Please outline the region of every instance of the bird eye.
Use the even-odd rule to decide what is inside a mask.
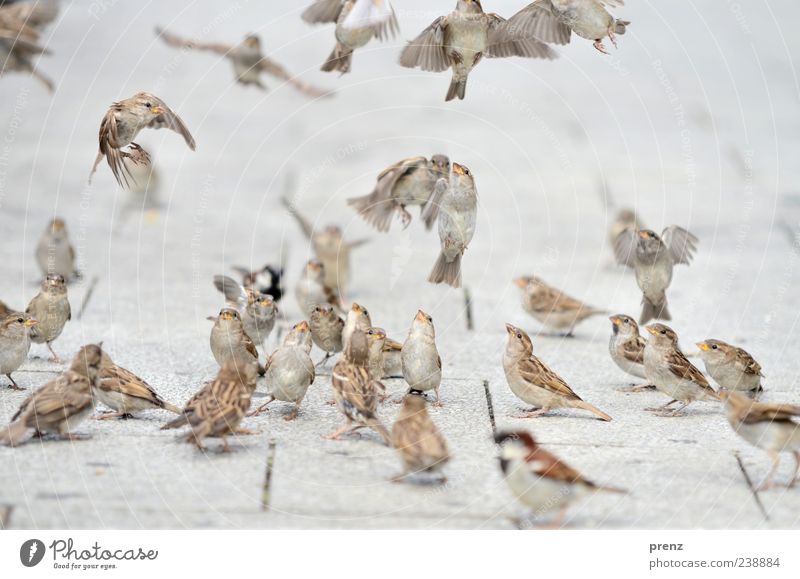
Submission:
[[[364,308],[363,312],[365,316],[369,316],[369,312],[365,309]]]
[[[719,348],[717,347],[719,346],[715,345],[710,346],[715,350]]]
[[[24,323],[24,322],[23,318],[18,318],[17,321],[19,323]]]
[[[522,337],[521,333],[517,333],[516,335],[517,339],[522,339]]]
[[[145,102],[145,106],[148,108],[151,108],[152,106],[150,102]]]
[[[624,319],[623,321],[625,324],[629,324],[629,320],[628,319]]]
[[[666,335],[667,334],[666,330],[661,330],[661,332],[659,332],[663,335]]]

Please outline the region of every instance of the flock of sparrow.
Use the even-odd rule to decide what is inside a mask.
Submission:
[[[280,316],[277,305],[284,298],[283,269],[269,264],[257,272],[238,267],[239,280],[221,274],[212,280],[227,304],[213,320],[209,347],[221,370],[180,408],[164,400],[141,378],[114,363],[98,344],[81,347],[68,369],[30,394],[0,434],[0,443],[19,445],[30,433],[75,438],[75,429],[100,403],[111,410],[98,418],[127,418],[145,409],[163,409],[178,416],[161,428],[189,427],[187,440],[201,448],[205,437],[220,437],[226,451],[228,435],[251,433],[239,426],[244,417],[262,414],[274,400],[294,405],[286,420],[297,419],[307,390],[316,380],[316,368],[339,353],[331,374],[333,403],[344,418],[342,426],[325,437],[333,440],[362,427],[371,429],[399,453],[404,469],[398,480],[432,473],[433,480],[445,480],[441,472],[450,457],[447,443],[428,412],[427,393],[435,393],[435,405],[441,406],[442,369],[432,317],[419,310],[403,343],[389,338],[361,304],[344,305],[350,271],[350,251],[360,243],[346,240],[338,226],[315,229],[286,198],[284,203],[308,238],[317,259],[308,262],[294,293],[305,320],[295,324],[262,366],[260,355]],[[643,298],[638,322],[626,314],[611,315],[610,357],[624,372],[647,381],[634,390],[656,389],[670,400],[654,411],[663,416],[679,416],[693,401],[725,401],[729,425],[746,440],[768,452],[774,463],[761,488],[772,486],[780,452],[793,452],[798,465],[790,484],[800,481],[800,406],[760,403],[762,367],[745,350],[713,338],[696,344],[708,374],[720,386],[717,390],[681,350],[674,329],[653,320],[672,320],[666,297],[675,265],[691,263],[699,239],[678,225],[666,227],[660,235],[643,227],[632,210],[622,210],[609,232],[617,263],[632,269]],[[623,5],[622,0],[537,0],[507,20],[483,11],[479,0],[458,0],[455,12],[438,18],[403,50],[400,64],[432,71],[454,70],[447,100],[464,97],[468,73],[484,57],[556,57],[549,44],[566,44],[573,32],[604,52],[602,39],[624,33],[628,23],[612,17],[604,7]],[[387,233],[396,215],[406,228],[413,221],[408,206],[420,206],[420,220],[428,230],[438,223],[441,250],[427,281],[461,286],[461,259],[475,232],[478,196],[472,171],[442,155],[402,159],[379,172],[373,192],[347,201],[376,230]],[[47,345],[55,361],[60,361],[52,346],[71,317],[66,283],[80,275],[64,221],[57,218],[48,224],[35,253],[45,281],[23,313],[0,303],[0,371],[19,389],[11,375],[25,362],[32,342]],[[497,433],[502,468],[510,488],[523,503],[538,511],[564,508],[576,498],[598,491],[619,489],[597,486],[540,446],[527,431]],[[133,141],[143,128],[167,128],[179,133],[193,151],[196,143],[183,120],[155,95],[143,92],[111,105],[100,124],[99,149],[92,174],[104,158],[121,187],[136,183],[135,170],[150,163],[150,155]],[[507,324],[507,341],[502,363],[510,390],[532,408],[520,417],[540,417],[555,409],[583,409],[608,422],[611,417],[576,394],[566,382],[533,353],[532,339],[520,328]],[[395,13],[385,0],[318,0],[301,14],[306,22],[336,22],[336,46],[321,70],[349,72],[354,50],[397,31]],[[45,51],[36,45],[41,26],[53,19],[51,2],[23,2],[0,9],[0,44],[6,52],[5,70],[26,70],[44,79],[31,64],[32,57]],[[232,60],[238,82],[262,87],[260,72],[272,73],[315,99],[331,94],[293,78],[282,66],[262,54],[259,38],[249,35],[240,46],[195,42],[158,29],[159,36],[171,47],[211,50]],[[532,276],[513,280],[522,292],[522,307],[546,329],[569,336],[582,320],[603,313]],[[382,380],[401,377],[409,386],[398,417],[390,431],[379,418],[379,405],[388,397]],[[258,408],[250,409],[259,376],[263,376],[269,399]],[[310,356],[314,345],[325,355],[316,365]],[[645,325],[647,340],[640,335],[639,324]]]

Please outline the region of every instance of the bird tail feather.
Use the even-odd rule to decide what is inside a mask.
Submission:
[[[28,429],[22,420],[18,420],[8,425],[6,428],[0,431],[0,444],[11,446],[15,446],[24,436]]]
[[[347,200],[347,204],[355,209],[362,217],[366,222],[374,226],[378,231],[383,232],[389,231],[392,217],[395,209],[395,205],[390,199],[386,199],[377,188],[371,193],[364,196],[351,198]]]
[[[666,296],[660,304],[655,304],[643,296],[642,305],[642,312],[640,317],[639,324],[645,324],[651,320],[656,319],[661,319],[667,321],[672,320],[668,307]]]
[[[162,406],[163,409],[175,414],[180,415],[182,412],[182,410],[176,406],[168,402],[164,402]]]
[[[573,407],[585,410],[591,412],[597,416],[601,419],[605,421],[612,421],[612,417],[590,404],[582,400],[578,400],[573,402]]]
[[[178,417],[167,423],[162,426],[161,429],[164,430],[179,428],[189,423],[189,418],[185,413],[181,413]]]
[[[429,276],[428,281],[435,284],[444,283],[456,288],[461,287],[461,272],[460,268],[461,254],[457,254],[452,261],[448,262],[446,256],[441,252]]]
[[[321,70],[326,72],[337,71],[341,72],[343,74],[350,72],[353,51],[345,46],[337,42],[337,43],[332,52],[324,64],[322,65]]]
[[[457,79],[454,77],[451,82],[446,98],[446,101],[450,101],[456,98],[462,100],[465,98],[465,94],[467,81],[466,79]]]

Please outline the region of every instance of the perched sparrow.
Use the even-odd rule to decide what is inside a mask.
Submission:
[[[0,443],[14,446],[20,442],[29,429],[35,429],[37,434],[50,433],[57,434],[64,438],[77,439],[73,431],[94,409],[94,399],[91,391],[97,385],[102,358],[101,346],[92,344],[82,347],[73,360],[69,369],[38,389],[25,400],[13,417],[6,430],[0,432]]]
[[[393,11],[389,6],[390,16],[378,18],[376,23],[374,16],[363,17],[364,11],[362,5],[373,0],[317,0],[301,14],[301,18],[310,24],[336,22],[336,45],[331,54],[321,68],[322,72],[338,71],[343,74],[350,72],[353,52],[355,49],[365,46],[373,37],[384,40],[395,35],[398,30],[398,24]],[[352,11],[356,12],[351,19],[350,16]]]
[[[90,180],[101,160],[105,157],[119,185],[125,187],[129,187],[129,175],[123,162],[126,158],[135,163],[149,163],[149,154],[133,141],[143,128],[168,128],[183,136],[187,145],[191,150],[195,150],[195,141],[180,117],[176,114],[159,98],[146,92],[140,92],[132,97],[112,104],[102,120],[99,133],[99,151],[90,175]],[[129,151],[123,151],[122,147],[130,145]]]
[[[531,418],[543,415],[555,408],[576,408],[590,411],[604,421],[612,421],[611,417],[580,398],[565,381],[548,367],[532,353],[532,343],[530,338],[524,331],[506,323],[508,338],[503,359],[503,366],[508,385],[514,394],[523,401],[534,406],[533,410],[527,412],[518,418]]]
[[[563,45],[570,43],[571,32],[585,39],[593,40],[593,46],[600,52],[608,54],[602,42],[607,35],[616,48],[616,34],[623,35],[630,22],[616,19],[603,6],[617,7],[625,5],[623,0],[536,0],[508,20],[509,27],[513,29],[519,37],[530,38],[545,42]]]
[[[327,304],[316,305],[310,315],[309,324],[313,343],[319,348],[325,352],[325,357],[317,365],[324,364],[333,354],[343,351],[342,335],[345,324],[344,320],[334,311],[333,307]]]
[[[12,4],[6,3],[0,7],[0,76],[8,72],[16,71],[29,73],[43,83],[49,91],[53,93],[54,87],[52,81],[37,70],[31,61],[36,57],[51,52],[40,45],[40,37],[45,26],[54,20],[58,14],[58,3],[54,0],[31,0]]]
[[[408,335],[402,346],[401,356],[403,377],[409,386],[409,393],[418,392],[422,393],[433,389],[436,396],[435,406],[442,406],[439,390],[442,378],[442,366],[435,340],[435,332],[432,317],[421,310],[418,310]]]
[[[240,314],[245,331],[254,344],[263,346],[273,329],[278,313],[278,309],[270,295],[261,294],[251,289],[246,289],[228,276],[216,275],[214,279],[214,284],[217,290],[223,293],[229,306],[235,308]]]
[[[534,58],[554,59],[558,56],[551,48],[533,36],[526,38],[516,35],[514,30],[508,27],[508,22],[498,15],[484,13],[479,0],[458,0],[455,10],[448,15],[439,17],[403,49],[400,59],[401,66],[410,68],[419,67],[424,71],[441,72],[453,67],[453,76],[446,98],[446,102],[455,98],[464,99],[468,74],[483,57],[496,58],[515,56]]]
[[[264,375],[265,371],[258,361],[258,352],[253,342],[245,331],[240,315],[237,310],[230,308],[222,308],[217,318],[208,318],[215,321],[210,336],[210,345],[214,358],[221,367],[230,359],[235,358],[255,362],[260,375]]]
[[[612,323],[612,333],[609,343],[609,354],[618,367],[628,374],[641,378],[647,378],[644,366],[644,352],[646,341],[640,336],[638,326],[632,318],[623,314],[617,314],[609,318]],[[634,391],[655,387],[648,385],[634,387]]]
[[[383,170],[378,176],[376,186],[370,194],[360,197],[351,198],[347,201],[365,220],[379,231],[385,232],[389,230],[392,218],[395,213],[399,214],[404,229],[408,227],[412,219],[411,214],[406,210],[406,206],[417,205],[424,211],[433,195],[436,184],[439,179],[448,179],[450,172],[450,162],[448,157],[443,155],[433,155],[430,160],[420,156],[402,160]],[[425,223],[426,229],[431,229],[438,215],[438,205],[427,212]]]
[[[681,406],[671,412],[671,416],[676,416],[694,400],[718,400],[719,396],[709,384],[702,372],[690,363],[678,346],[678,337],[672,329],[660,323],[654,323],[644,328],[653,336],[647,340],[644,352],[645,371],[648,379],[660,391],[670,397],[672,401],[655,410],[664,411],[675,402],[682,402]]]
[[[316,257],[324,267],[324,282],[327,287],[336,289],[340,295],[346,295],[346,290],[350,277],[350,250],[366,242],[364,240],[352,241],[344,240],[341,228],[335,225],[329,225],[320,230],[315,230],[309,221],[300,214],[288,199],[284,198],[282,202],[289,212],[294,216],[304,233],[311,241]]]
[[[699,239],[683,228],[671,225],[664,230],[661,237],[649,230],[626,230],[617,237],[615,252],[619,264],[628,264],[634,267],[637,282],[643,293],[643,306],[639,323],[644,324],[653,319],[672,320],[667,305],[666,290],[672,281],[673,265],[678,264],[690,264]]]
[[[746,392],[753,396],[763,391],[761,380],[763,376],[760,364],[748,353],[744,350],[719,340],[710,339],[697,343],[708,374],[718,383],[720,387],[729,390]]]
[[[560,514],[554,525],[558,528],[562,524],[568,505],[598,491],[626,494],[625,490],[598,485],[588,480],[580,473],[537,444],[531,435],[523,430],[515,432],[500,432],[495,435],[495,442],[501,446],[500,464],[507,484],[518,500],[537,515],[559,508]]]
[[[188,401],[180,416],[160,428],[171,429],[188,425],[192,430],[185,441],[196,444],[197,448],[203,450],[202,439],[209,436],[222,438],[224,453],[230,450],[226,437],[231,434],[254,434],[249,430],[240,429],[239,425],[250,407],[252,395],[255,391],[257,378],[255,364],[246,359],[232,357],[225,361],[215,379],[207,384]]]
[[[320,261],[312,260],[307,263],[303,276],[298,282],[295,293],[298,304],[304,316],[311,316],[316,306],[329,304],[339,312],[343,311],[340,298],[334,286],[328,286],[325,282],[325,267]]]
[[[397,377],[402,378],[402,346],[404,345],[397,341],[386,337],[383,347],[383,378]]]
[[[100,372],[100,378],[93,390],[93,394],[96,400],[111,408],[112,412],[102,414],[97,419],[124,418],[132,418],[134,412],[151,409],[163,409],[178,415],[182,411],[176,406],[165,401],[157,394],[149,384],[128,370],[115,364],[108,354],[104,352]]]
[[[450,457],[445,438],[433,422],[428,414],[426,400],[422,395],[411,394],[405,397],[400,413],[394,424],[391,432],[392,444],[400,456],[403,463],[404,471],[401,475],[394,477],[394,481],[399,481],[410,475],[422,472],[437,473],[449,461]],[[447,477],[441,476],[441,482],[445,482]]]
[[[15,390],[25,390],[18,386],[11,375],[15,371],[25,362],[31,345],[30,332],[31,328],[39,322],[27,314],[11,312],[4,315],[0,320],[0,374],[6,375],[11,382],[9,387]]]
[[[728,420],[734,431],[751,444],[767,451],[773,463],[772,469],[759,487],[759,490],[765,490],[773,486],[772,480],[780,462],[779,452],[793,452],[796,463],[795,473],[787,485],[791,487],[800,482],[800,422],[795,419],[800,416],[800,406],[784,404],[770,404],[755,402],[741,392],[722,390],[719,395],[725,402]]]
[[[261,73],[266,73],[286,82],[296,89],[310,97],[317,97],[329,95],[329,91],[317,88],[296,78],[284,67],[270,58],[263,55],[260,38],[255,35],[249,35],[239,44],[234,46],[217,43],[206,43],[182,38],[160,28],[156,28],[156,35],[161,37],[167,45],[185,50],[204,50],[212,52],[230,59],[236,76],[236,81],[244,85],[254,85],[263,90],[268,89],[261,81]]]
[[[36,250],[36,259],[44,277],[52,273],[61,275],[66,281],[77,274],[75,259],[75,251],[69,239],[64,221],[59,218],[54,218],[47,227],[39,241]]]
[[[537,277],[530,276],[515,279],[514,283],[522,290],[522,305],[524,310],[547,328],[556,331],[566,331],[565,336],[573,336],[574,327],[582,321],[592,316],[607,313],[587,305],[548,285]]]
[[[386,332],[382,328],[376,327],[371,327],[365,332],[368,344],[368,369],[373,380],[381,380],[384,376],[383,368],[384,370],[383,359],[384,355],[383,350],[386,340]]]
[[[312,345],[311,331],[308,322],[304,321],[295,325],[285,338],[283,346],[279,348],[269,357],[266,367],[266,382],[269,389],[269,399],[251,414],[258,415],[267,409],[268,404],[275,400],[294,403],[295,407],[284,419],[288,421],[297,418],[300,406],[309,386],[314,382],[316,376],[314,364],[309,355]]]
[[[71,310],[69,302],[67,289],[64,278],[58,274],[48,274],[41,286],[40,292],[31,300],[26,309],[26,313],[30,315],[39,322],[30,329],[31,340],[35,343],[45,343],[50,351],[54,362],[60,363],[62,361],[53,350],[51,345],[60,335],[67,321],[71,320]]]
[[[249,269],[239,266],[234,266],[233,269],[242,276],[242,284],[245,288],[254,290],[262,294],[270,295],[276,303],[280,301],[284,292],[282,284],[283,268],[267,264],[261,270],[251,271]]]
[[[609,238],[610,246],[613,250],[617,244],[617,240],[621,235],[636,231],[644,228],[633,209],[625,208],[619,210],[614,220],[609,227]],[[633,267],[632,263],[626,263],[625,266],[631,268]]]
[[[365,333],[372,327],[372,323],[369,312],[363,307],[357,303],[353,303],[350,310],[347,315],[344,327],[342,333],[342,344],[345,349],[354,331],[357,329]]]
[[[345,346],[344,358],[334,366],[332,374],[332,383],[336,405],[347,421],[339,429],[323,437],[336,440],[344,433],[367,427],[376,431],[388,445],[392,445],[390,435],[377,416],[377,409],[379,398],[379,389],[381,389],[370,376],[367,366],[368,360],[368,346],[365,333],[357,329]]]
[[[475,232],[477,208],[477,193],[473,177],[469,169],[457,163],[453,163],[449,186],[445,186],[445,180],[440,180],[437,184],[436,190],[424,214],[435,207],[439,209],[438,228],[441,245],[441,252],[428,279],[432,283],[446,283],[456,288],[461,286],[461,258],[471,240]]]

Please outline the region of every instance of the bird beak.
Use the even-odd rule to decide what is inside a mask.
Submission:
[[[516,328],[512,325],[507,323],[505,325],[507,332],[508,333],[512,333],[516,332]]]
[[[639,230],[638,235],[641,239],[648,239],[649,237],[649,235],[647,231],[640,231]]]
[[[29,327],[31,327],[37,325],[39,322],[37,320],[33,319],[26,319],[24,322],[24,326]]]
[[[705,342],[698,342],[696,344],[699,349],[703,351],[709,351],[710,349],[709,345]]]
[[[161,107],[155,106],[154,105],[151,109],[152,113],[155,115],[159,115],[163,113],[164,111]]]
[[[619,318],[616,316],[612,316],[608,319],[616,326],[620,326],[621,322],[620,318]]]
[[[646,326],[646,328],[645,328],[650,334],[655,335],[659,332],[652,326]]]
[[[452,169],[456,174],[463,175],[465,174],[464,167],[461,165],[457,163],[453,163],[452,165]]]
[[[307,321],[301,321],[296,327],[296,329],[302,332],[308,332],[309,330],[309,325]]]
[[[421,310],[418,310],[418,311],[415,317],[415,320],[423,322],[427,322],[427,314]]]
[[[527,284],[527,280],[525,278],[519,277],[521,278],[516,278],[513,282],[516,286],[522,289],[524,289],[525,288]]]

